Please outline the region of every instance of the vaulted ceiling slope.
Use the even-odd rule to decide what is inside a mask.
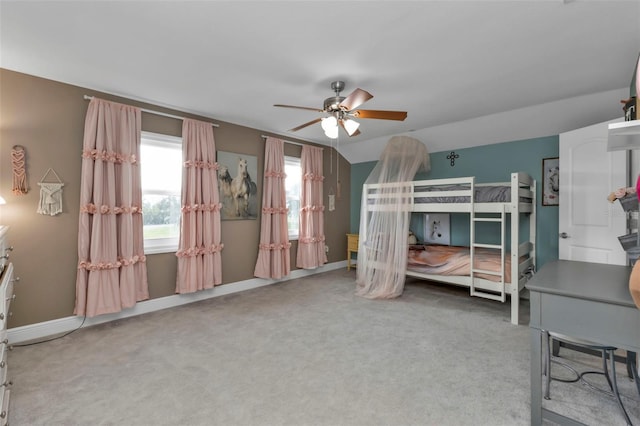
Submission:
[[[360,87],[375,96],[363,108],[409,111],[406,121],[362,119],[358,137],[339,136],[340,151],[352,163],[375,160],[390,136],[408,133],[424,142],[431,152],[551,135],[622,116],[619,100],[628,96],[632,73],[640,48],[640,1],[539,0],[533,1],[155,1],[0,1],[0,67],[157,104],[282,135],[330,145],[318,124],[293,133],[288,130],[319,116],[313,111],[273,108],[273,103],[322,108],[322,101],[331,95],[330,81],[343,80],[346,84],[343,96]]]

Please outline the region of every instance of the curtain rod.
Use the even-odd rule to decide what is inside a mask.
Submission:
[[[305,144],[297,142],[283,140],[284,143],[300,146],[305,146]],[[273,136],[261,135],[262,138],[265,139],[268,137],[272,137],[277,139],[277,137]],[[322,150],[323,150],[323,148],[319,148]]]
[[[141,111],[148,113],[175,119],[183,120],[187,117],[179,116],[175,115],[157,111],[147,109],[143,108],[139,108],[141,109]],[[84,94],[84,99],[86,100],[90,100],[94,98],[93,96],[85,95]],[[209,123],[214,127],[219,127],[219,124],[213,123]]]

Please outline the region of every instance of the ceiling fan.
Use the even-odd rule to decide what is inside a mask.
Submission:
[[[339,127],[342,127],[350,137],[360,134],[358,128],[360,124],[353,118],[379,119],[403,121],[407,116],[407,111],[362,110],[357,108],[374,96],[369,93],[361,89],[357,88],[350,94],[346,97],[340,96],[340,92],[344,90],[345,84],[343,81],[333,81],[330,88],[335,91],[335,96],[325,99],[322,109],[316,108],[277,104],[273,105],[276,107],[282,107],[309,110],[327,114],[327,116],[319,118],[313,120],[289,130],[294,132],[302,129],[308,126],[321,122],[326,136],[332,139],[338,138]]]

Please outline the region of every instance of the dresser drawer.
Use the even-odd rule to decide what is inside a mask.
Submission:
[[[4,301],[0,305],[0,330],[5,330],[7,322],[8,316],[8,310],[11,300],[13,293],[13,264],[9,263],[3,273],[2,278],[0,282],[0,300]]]
[[[13,248],[9,246],[6,238],[8,231],[8,226],[0,226],[0,274],[5,268],[8,263],[9,255]]]
[[[4,342],[0,344],[0,350],[2,353],[2,358],[0,358],[0,408],[0,425],[7,424],[10,386],[11,384],[8,374],[8,367],[7,363],[8,353],[6,339],[6,331],[0,334]]]
[[[11,264],[11,271],[10,269],[11,274],[10,278],[6,284],[3,291],[0,291],[3,295],[5,301],[4,306],[4,311],[6,315],[10,315],[10,303],[14,300],[15,296],[14,291],[14,282],[15,280],[13,276],[13,268]]]
[[[11,389],[5,388],[3,395],[1,408],[0,411],[0,426],[4,426],[8,424],[9,412],[10,390]]]
[[[13,294],[13,264],[9,263],[2,274],[2,278],[0,282],[0,300],[4,301],[0,305],[0,330],[5,330],[7,327],[8,311],[8,307],[11,302],[6,300]]]
[[[0,374],[2,377],[6,376],[7,363],[9,348],[6,331],[4,333],[0,333],[2,340],[0,344]],[[1,380],[0,383],[4,383]]]
[[[9,260],[13,247],[9,246],[7,240],[8,230],[8,226],[0,226],[0,426],[8,425],[9,421],[9,414],[10,388],[11,382],[7,362],[9,349],[8,340],[7,323],[10,305],[13,298],[14,282],[14,269],[13,265]]]

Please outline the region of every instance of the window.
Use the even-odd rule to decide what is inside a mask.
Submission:
[[[286,197],[286,203],[288,210],[288,216],[287,218],[289,238],[294,240],[298,238],[299,230],[299,225],[301,202],[301,193],[302,179],[301,162],[300,158],[285,156],[285,169],[286,177],[285,181]]]
[[[144,234],[144,245],[146,254],[170,252],[178,250],[181,209],[182,149],[182,138],[147,132],[142,132],[140,160],[141,173]]]

